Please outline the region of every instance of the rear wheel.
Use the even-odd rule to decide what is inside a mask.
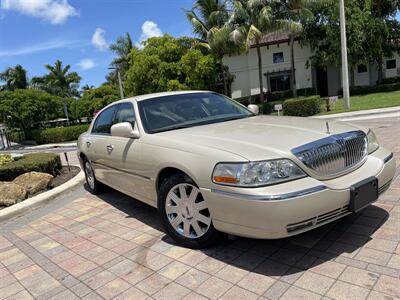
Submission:
[[[102,184],[96,180],[95,175],[93,169],[89,160],[85,159],[84,162],[84,170],[86,181],[87,187],[90,193],[95,194],[95,195],[100,193],[101,192]]]
[[[192,248],[203,248],[215,243],[219,236],[219,232],[214,228],[210,214],[206,202],[202,196],[199,189],[195,184],[188,176],[181,174],[176,174],[167,179],[162,182],[159,193],[158,207],[161,214],[164,227],[170,236],[181,245]]]

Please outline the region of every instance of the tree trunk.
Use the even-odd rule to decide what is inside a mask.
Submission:
[[[378,77],[377,84],[382,84],[383,82],[383,59],[382,55],[380,55],[377,60],[378,68]]]
[[[258,65],[259,78],[260,94],[260,103],[263,104],[264,102],[264,95],[263,82],[262,65],[262,60],[261,51],[259,43],[257,43],[257,47]]]
[[[294,34],[291,34],[290,37],[290,44],[291,62],[291,84],[293,96],[295,98],[297,98],[297,93],[295,69],[294,54]]]
[[[224,67],[222,59],[221,58],[220,62],[222,78],[223,82],[224,90],[224,95],[228,96],[228,90],[227,81],[226,79]]]

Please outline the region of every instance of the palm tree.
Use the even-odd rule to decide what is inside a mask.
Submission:
[[[32,82],[35,87],[42,90],[46,91],[51,94],[66,98],[67,97],[76,97],[80,95],[78,89],[81,78],[76,72],[70,72],[71,65],[66,65],[64,68],[62,61],[58,60],[52,65],[45,65],[45,67],[48,71],[48,73],[42,77],[36,77],[32,78]]]
[[[13,91],[17,89],[26,89],[28,86],[27,72],[26,71],[22,66],[18,64],[13,68],[7,68],[4,72],[0,73],[0,81],[4,81],[5,85],[1,86],[0,89],[3,90]]]
[[[230,24],[234,29],[231,34],[232,38],[236,43],[244,45],[248,48],[250,45],[254,45],[257,51],[260,98],[260,102],[264,103],[264,93],[263,82],[262,65],[261,44],[261,40],[264,35],[283,28],[288,23],[283,20],[274,18],[272,11],[272,5],[275,0],[235,0],[232,15],[229,21]]]
[[[223,62],[223,56],[226,54],[232,53],[236,51],[236,44],[231,40],[230,35],[231,30],[227,25],[229,15],[226,1],[210,0],[196,0],[192,9],[185,12],[188,20],[192,26],[194,33],[198,36],[198,41],[194,46],[200,46],[205,48],[218,59],[221,70],[222,79],[224,87],[224,94],[228,95],[228,86],[226,72]]]
[[[110,45],[110,50],[114,52],[118,56],[111,61],[111,66],[118,68],[122,77],[124,78],[125,74],[129,67],[129,55],[132,49],[135,48],[132,41],[130,34],[127,32],[125,35],[117,38],[116,42]],[[117,83],[117,76],[116,71],[112,71],[107,77],[107,80],[111,82]]]
[[[301,33],[303,29],[302,23],[308,19],[313,18],[313,13],[311,9],[313,7],[317,9],[322,5],[328,5],[334,2],[330,0],[288,0],[280,2],[282,6],[280,9],[281,15],[279,16],[287,21],[286,28],[289,34],[290,45],[291,67],[291,84],[293,95],[293,97],[297,98],[296,77],[295,71],[294,52],[294,44],[295,40]]]

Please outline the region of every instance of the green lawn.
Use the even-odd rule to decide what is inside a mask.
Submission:
[[[400,91],[395,91],[393,92],[375,93],[371,94],[355,96],[351,96],[351,109],[348,111],[355,111],[372,109],[390,107],[396,106],[400,106]],[[326,111],[326,105],[324,102],[321,106],[321,111],[320,115],[339,113],[346,112],[344,106],[343,99],[340,99],[336,102],[335,107],[331,107],[331,111],[329,112]]]

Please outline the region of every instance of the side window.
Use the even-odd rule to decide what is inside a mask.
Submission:
[[[123,103],[119,105],[114,119],[113,124],[115,124],[123,122],[130,122],[133,128],[135,121],[136,120],[134,111],[133,106],[131,103]]]
[[[95,123],[92,130],[92,133],[99,134],[110,134],[110,129],[112,125],[112,122],[114,114],[116,109],[116,105],[113,105],[100,113],[100,114],[96,119]]]

